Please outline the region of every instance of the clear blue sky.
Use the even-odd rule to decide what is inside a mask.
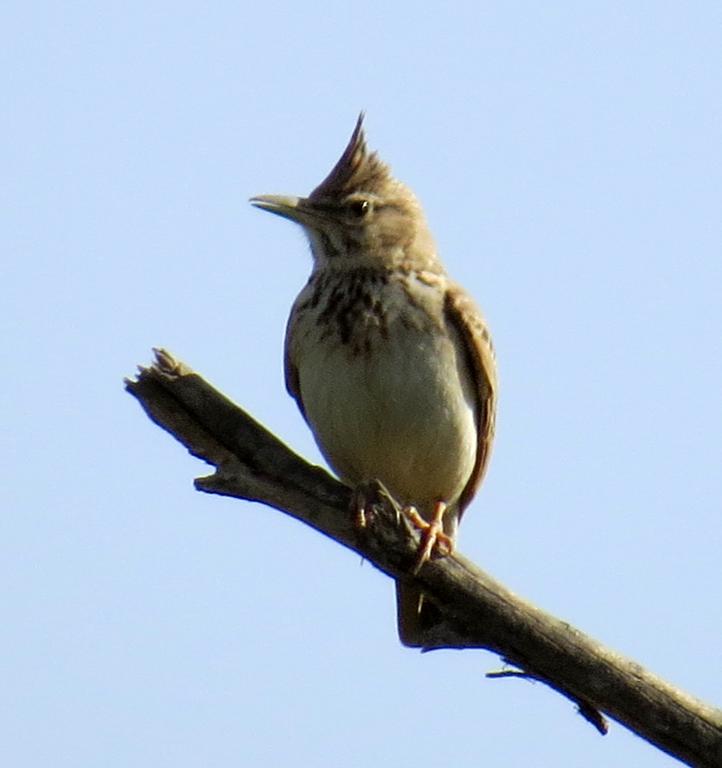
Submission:
[[[194,493],[190,480],[207,469],[148,421],[121,385],[156,345],[167,346],[314,462],[321,458],[282,381],[282,340],[287,313],[311,266],[301,231],[246,204],[253,193],[307,193],[335,163],[363,107],[370,142],[422,199],[449,271],[471,291],[487,313],[498,351],[501,386],[498,438],[488,479],[462,524],[460,549],[509,587],[710,703],[722,704],[721,520],[722,464],[722,5],[712,2],[387,4],[239,3],[10,3],[0,12],[0,78],[2,82],[0,347],[3,375],[0,510],[0,742],[5,764],[16,766],[386,766],[671,766],[677,763],[615,725],[603,739],[562,699],[539,685],[483,679],[500,661],[484,652],[418,654],[397,644],[392,582],[333,543],[268,508]]]

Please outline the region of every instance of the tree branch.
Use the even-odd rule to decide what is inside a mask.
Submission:
[[[518,671],[507,670],[490,676],[516,676],[542,681],[576,703],[581,714],[603,733],[607,731],[603,712],[669,754],[690,765],[711,768],[722,767],[722,712],[688,695],[517,596],[458,554],[426,562],[418,576],[411,576],[418,545],[418,533],[380,485],[372,483],[367,492],[373,500],[373,512],[362,527],[350,507],[352,492],[319,467],[311,466],[199,376],[161,350],[156,350],[156,364],[141,370],[136,380],[126,380],[126,389],[138,400],[150,418],[184,445],[194,455],[217,468],[212,475],[195,480],[197,490],[261,502],[302,521],[354,551],[394,578],[412,580],[436,603],[442,621],[424,639],[424,648],[483,648],[497,653]]]

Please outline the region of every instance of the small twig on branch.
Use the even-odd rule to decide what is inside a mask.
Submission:
[[[598,710],[590,703],[579,699],[564,692],[561,692],[572,700],[577,705],[577,709],[580,715],[596,728],[600,734],[605,735],[608,733],[608,723]],[[526,671],[515,669],[505,669],[486,673],[486,677],[490,679],[496,679],[509,678],[524,679],[530,682],[545,682],[535,675]]]
[[[216,467],[212,475],[195,480],[197,490],[261,502],[294,517],[356,552],[393,578],[412,580],[436,603],[442,620],[430,636],[424,638],[424,648],[482,648],[495,652],[519,670],[490,673],[489,677],[521,677],[542,682],[575,702],[581,714],[601,732],[607,732],[603,712],[662,750],[695,767],[718,768],[722,765],[722,712],[686,694],[552,616],[519,598],[459,554],[429,561],[415,577],[411,575],[418,545],[418,535],[383,489],[377,487],[373,513],[360,528],[350,509],[351,491],[320,468],[311,466],[195,373],[163,351],[156,351],[156,364],[141,370],[136,380],[126,382],[126,389],[138,400],[150,418],[182,443],[191,453]]]

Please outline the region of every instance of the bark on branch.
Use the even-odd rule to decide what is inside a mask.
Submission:
[[[362,528],[350,509],[351,491],[320,468],[308,464],[243,411],[196,374],[163,351],[156,351],[156,362],[149,368],[142,368],[136,380],[126,380],[126,389],[138,400],[150,418],[182,443],[192,454],[216,467],[214,474],[195,480],[197,490],[261,502],[296,518],[351,549],[394,578],[414,580],[435,601],[443,621],[424,643],[425,648],[483,648],[494,652],[515,668],[491,676],[520,676],[542,681],[576,703],[581,714],[604,733],[607,725],[601,713],[608,715],[657,747],[689,765],[711,768],[722,767],[722,712],[686,694],[570,626],[516,596],[459,554],[429,561],[417,576],[410,576],[418,545],[417,533],[382,487],[375,487],[374,511]]]

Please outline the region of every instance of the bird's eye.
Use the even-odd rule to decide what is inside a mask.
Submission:
[[[359,220],[366,216],[370,209],[370,204],[368,200],[355,200],[349,203],[348,208],[349,213],[352,218]]]

